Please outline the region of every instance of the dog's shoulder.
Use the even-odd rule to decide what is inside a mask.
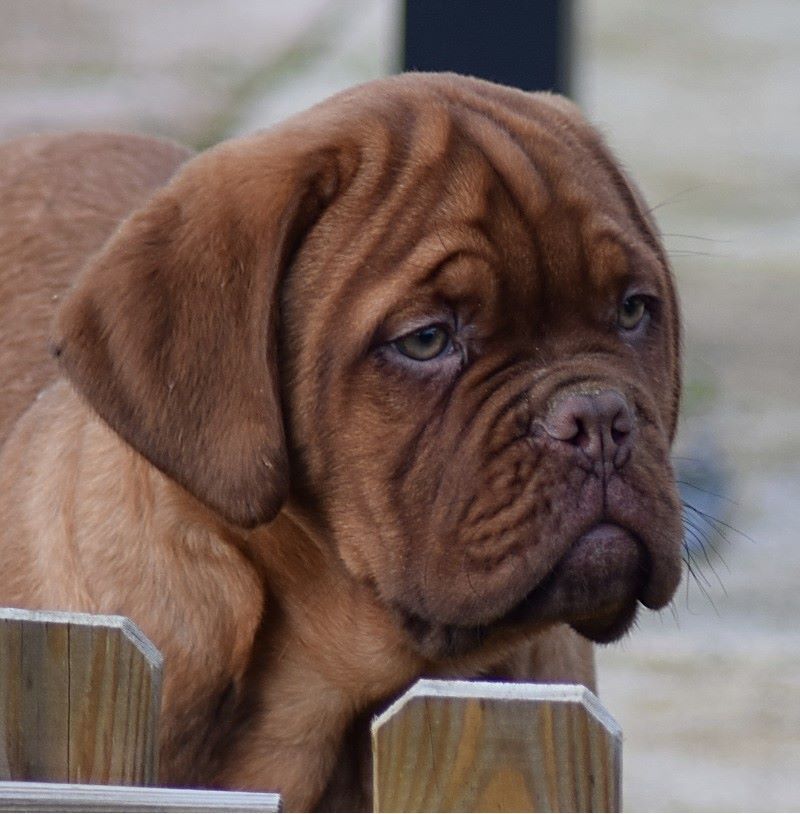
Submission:
[[[77,132],[23,137],[0,144],[0,349],[0,445],[16,421],[39,392],[57,376],[57,369],[48,355],[46,345],[51,321],[62,297],[86,259],[98,249],[125,216],[172,176],[176,169],[193,153],[172,141],[145,136],[110,133]]]

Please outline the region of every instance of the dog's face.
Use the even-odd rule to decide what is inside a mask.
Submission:
[[[670,600],[680,576],[681,523],[667,452],[676,424],[679,381],[677,308],[665,255],[638,198],[595,134],[568,103],[550,96],[530,95],[463,78],[419,75],[374,83],[335,98],[272,132],[226,145],[194,160],[150,206],[132,218],[85,274],[61,316],[58,352],[70,376],[108,422],[157,466],[236,524],[267,521],[287,499],[330,542],[354,577],[372,585],[423,654],[439,659],[469,649],[495,629],[530,628],[564,620],[597,641],[618,637],[631,622],[638,602],[658,608]]]

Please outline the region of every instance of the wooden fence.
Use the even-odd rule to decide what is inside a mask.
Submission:
[[[279,795],[156,788],[161,656],[130,620],[119,617],[0,609],[0,811],[279,811]],[[621,732],[593,694],[580,686],[421,680],[372,723],[374,809],[382,811],[620,811]]]
[[[621,731],[591,691],[576,685],[420,680],[372,724],[375,811],[497,812],[620,811]]]

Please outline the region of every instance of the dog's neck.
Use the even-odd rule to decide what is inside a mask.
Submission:
[[[281,639],[282,645],[306,651],[311,667],[333,687],[340,687],[348,696],[348,703],[357,709],[397,690],[428,667],[422,657],[415,654],[406,635],[397,623],[397,619],[379,600],[370,586],[353,578],[341,561],[333,545],[305,520],[301,511],[289,504],[272,523],[251,532],[248,538],[248,552],[264,575],[269,611],[268,631],[262,635],[271,640]]]

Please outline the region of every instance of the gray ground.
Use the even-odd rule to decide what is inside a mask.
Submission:
[[[690,503],[745,532],[716,534],[695,514],[719,553],[695,551],[696,580],[688,580],[671,611],[647,617],[632,637],[601,652],[601,697],[625,730],[625,803],[627,809],[800,809],[800,457],[800,140],[800,4],[794,0],[673,0],[659,4],[626,0],[577,0],[578,54],[576,94],[655,206],[678,276],[686,323],[686,410],[676,455],[682,478],[725,498],[686,488]],[[202,147],[232,134],[265,126],[335,90],[393,69],[398,11],[392,0],[118,0],[1,0],[0,5],[0,136],[55,129],[114,128],[166,134]]]

